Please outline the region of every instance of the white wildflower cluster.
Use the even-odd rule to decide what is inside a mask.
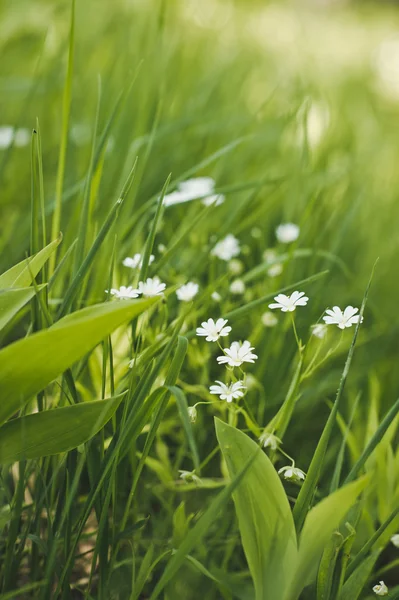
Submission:
[[[232,369],[236,367],[240,367],[245,363],[254,363],[258,356],[252,352],[254,350],[249,341],[240,342],[235,341],[228,348],[224,348],[222,356],[217,357],[218,364],[224,364]],[[196,330],[197,336],[204,337],[209,342],[218,342],[221,337],[226,337],[231,331],[231,327],[227,325],[227,319],[220,318],[216,321],[210,318],[202,323]],[[210,393],[219,396],[220,400],[224,400],[229,403],[236,399],[243,397],[247,388],[242,380],[238,380],[227,384],[216,379],[215,385],[210,386]]]
[[[166,284],[160,281],[159,277],[153,277],[139,282],[137,288],[130,286],[121,286],[118,288],[112,288],[106,291],[119,300],[128,300],[138,298],[139,296],[148,297],[162,296],[166,288]],[[132,269],[141,269],[143,259],[141,254],[136,254],[132,257],[126,257],[123,261],[123,265]],[[151,255],[150,260],[150,265],[153,261],[155,256]]]
[[[222,194],[215,194],[215,181],[210,177],[200,177],[187,180],[178,184],[177,189],[171,193],[164,196],[164,206],[167,207],[178,204],[184,203],[201,198],[204,205],[209,206],[214,204],[217,206],[223,203],[225,198]]]

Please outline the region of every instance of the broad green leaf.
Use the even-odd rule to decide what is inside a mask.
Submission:
[[[296,534],[290,506],[283,486],[270,460],[257,444],[241,431],[216,419],[216,427],[217,437],[231,478],[236,477],[250,456],[256,453],[256,457],[242,484],[233,494],[243,546],[254,583],[256,600],[281,600],[284,596],[284,590],[292,572],[295,568],[298,556]]]
[[[297,600],[303,588],[315,580],[320,559],[333,531],[337,528],[367,483],[367,478],[363,478],[345,486],[324,499],[307,514],[300,540],[297,566],[290,581],[284,600]]]
[[[0,276],[0,290],[11,288],[23,288],[28,286],[32,283],[32,278],[36,276],[62,240],[62,235],[60,234],[57,238],[35,255],[22,261],[1,275]]]
[[[361,564],[352,574],[345,583],[339,596],[339,600],[357,600],[368,580],[378,557],[381,551],[377,550],[364,560]]]
[[[101,429],[112,416],[122,400],[124,395],[119,396],[105,400],[86,402],[66,407],[49,410],[14,419],[0,427],[0,464],[7,464],[26,459],[32,459],[68,451],[87,441]]]
[[[20,408],[35,394],[41,390],[74,363],[85,355],[116,328],[140,314],[156,302],[156,298],[120,302],[110,302],[86,308],[67,316],[48,329],[16,342],[0,351],[0,424]]]
[[[0,330],[7,325],[7,324],[19,311],[35,294],[35,289],[33,287],[32,287],[18,289],[0,290]],[[38,286],[39,290],[45,286]]]

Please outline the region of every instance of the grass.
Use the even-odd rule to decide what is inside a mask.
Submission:
[[[17,135],[0,149],[0,598],[127,599],[355,600],[375,597],[371,589],[383,576],[393,599],[399,594],[397,550],[389,539],[399,528],[397,334],[398,170],[397,99],[380,66],[381,45],[398,29],[399,14],[390,6],[310,8],[254,2],[80,2],[22,1],[0,4],[0,140],[5,125],[28,131],[26,143]],[[216,362],[222,350],[194,332],[204,320],[223,316],[233,328],[228,340],[250,340],[258,360],[232,372]],[[194,177],[212,177],[224,203],[205,207],[200,198],[168,207],[168,196]],[[327,308],[351,305],[362,308],[365,322],[342,332],[331,324],[323,340],[311,334]],[[151,299],[118,300],[106,291],[157,276],[166,284],[165,294]],[[291,313],[272,311],[278,322],[266,324],[268,305],[277,294],[297,290],[304,291],[310,302]],[[209,393],[210,384],[239,380],[248,388],[245,396],[228,403]],[[240,254],[232,261],[221,261],[211,250],[230,233],[240,241]],[[288,221],[300,226],[299,239],[286,245],[276,240],[275,227]],[[308,475],[303,483],[285,480],[276,473],[291,461]],[[177,301],[176,290],[190,280],[200,285],[192,302]],[[265,430],[283,440],[281,447],[260,449],[258,439]],[[140,253],[144,260],[136,270],[124,267],[123,258]],[[238,278],[246,284],[243,294],[233,294],[229,286]]]

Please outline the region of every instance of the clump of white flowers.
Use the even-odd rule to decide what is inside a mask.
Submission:
[[[224,261],[229,261],[239,255],[241,250],[239,241],[234,235],[230,234],[218,242],[212,250],[211,253],[213,255]]]
[[[144,282],[140,281],[138,285],[138,289],[137,290],[138,294],[142,295],[146,297],[153,297],[162,295],[166,287],[166,284],[161,282],[157,276],[153,278],[149,278]]]
[[[328,309],[325,311],[327,316],[324,316],[323,319],[327,325],[333,324],[337,325],[341,329],[348,328],[355,324],[359,323],[360,315],[356,313],[358,313],[359,309],[351,306],[347,306],[343,312],[338,306],[334,306],[332,310]]]
[[[127,257],[124,259],[122,264],[126,267],[133,269],[140,269],[142,266],[143,258],[141,254],[140,253],[136,253],[133,257]],[[149,265],[151,265],[155,259],[155,255],[151,255],[149,261]]]
[[[378,596],[387,596],[389,592],[388,588],[384,582],[385,581],[380,581],[379,584],[375,585],[372,589],[374,593]]]
[[[188,283],[180,287],[176,292],[177,297],[180,301],[184,302],[188,302],[192,300],[197,294],[199,290],[199,284],[192,282],[188,282]]]
[[[297,240],[299,236],[300,230],[299,226],[293,223],[283,223],[278,226],[275,231],[277,240],[281,243],[287,244],[293,242]]]

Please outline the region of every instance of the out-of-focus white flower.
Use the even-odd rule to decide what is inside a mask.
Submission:
[[[147,297],[162,296],[167,284],[162,283],[158,277],[149,278],[144,282],[139,282],[137,291],[144,296]]]
[[[78,146],[82,146],[87,144],[90,142],[92,134],[91,132],[91,128],[88,124],[82,123],[77,123],[70,127],[69,135],[74,144]]]
[[[380,89],[386,96],[397,101],[399,98],[399,35],[397,34],[384,40],[380,45],[375,54],[374,63]]]
[[[291,243],[297,240],[299,236],[300,230],[299,226],[293,223],[284,223],[279,225],[276,229],[276,236],[279,242],[286,244]]]
[[[217,243],[211,252],[211,254],[215,256],[224,261],[229,261],[240,254],[240,246],[239,241],[234,235],[230,234],[223,239]]]
[[[305,129],[303,125],[303,114],[299,114],[298,116],[301,122],[298,124],[297,137],[297,141],[300,146],[302,146],[306,137],[309,147],[314,150],[320,145],[329,127],[331,118],[328,105],[324,102],[318,102],[312,101],[308,110],[305,116]]]
[[[266,327],[274,327],[278,322],[276,315],[269,311],[264,312],[261,317],[262,324]]]
[[[213,299],[216,302],[221,302],[222,298],[220,294],[216,291],[211,294],[212,301]]]
[[[194,472],[190,472],[185,470],[179,470],[181,480],[182,478],[185,483],[195,483],[198,485],[202,485],[202,481],[201,480]]]
[[[136,253],[133,257],[127,257],[124,259],[122,264],[127,267],[133,269],[141,268],[142,266],[142,256],[140,253]],[[149,264],[152,264],[156,256],[152,255],[151,255],[149,260]]]
[[[277,258],[278,254],[276,250],[275,249],[271,249],[269,248],[264,251],[262,256],[264,261],[267,262],[272,262]]]
[[[20,128],[16,129],[12,126],[7,125],[5,126],[0,126],[0,150],[9,148],[12,143],[17,147],[21,147],[25,146],[29,144],[31,139],[31,134],[29,130],[25,128]]]
[[[191,406],[189,407],[188,408],[188,413],[190,421],[190,422],[195,423],[197,419],[197,410],[195,406]]]
[[[277,263],[273,265],[268,269],[267,274],[271,277],[275,277],[280,275],[283,271],[283,266],[281,263]]]
[[[112,288],[109,292],[109,293],[117,298],[122,300],[131,299],[137,298],[139,295],[138,291],[131,286],[125,287],[127,286],[122,286],[118,289]]]
[[[162,243],[158,245],[158,249],[159,253],[163,254],[166,250],[166,246]]]
[[[348,328],[355,324],[359,323],[360,315],[358,313],[359,309],[351,306],[347,306],[343,312],[338,306],[334,306],[332,310],[327,308],[326,313],[327,316],[322,317],[327,325],[333,324],[337,325],[341,329]]]
[[[282,312],[291,312],[295,310],[297,306],[303,306],[307,305],[309,298],[305,296],[305,292],[294,291],[289,297],[284,294],[278,294],[274,299],[276,302],[269,305],[269,308],[274,309],[281,309]]]
[[[293,481],[299,482],[304,480],[306,476],[306,475],[301,469],[294,467],[296,466],[290,465],[292,466],[286,466],[279,469],[278,473],[283,475],[284,478],[288,480]]]
[[[219,395],[221,400],[226,400],[229,404],[235,399],[243,397],[246,388],[241,380],[234,383],[227,385],[220,381],[216,380],[216,385],[212,385],[210,388],[210,393],[214,395]]]
[[[201,323],[201,327],[196,328],[196,334],[199,336],[205,336],[207,342],[215,342],[221,337],[227,336],[231,331],[231,327],[226,325],[228,321],[220,317],[216,322],[211,318]]]
[[[238,275],[242,273],[244,269],[244,266],[242,262],[238,259],[232,259],[228,264],[228,268],[231,273],[235,275]]]
[[[188,283],[180,287],[176,292],[177,298],[181,301],[187,302],[190,301],[197,295],[199,288],[198,284],[197,284],[193,282],[188,282]]]
[[[271,433],[266,431],[264,431],[259,438],[259,442],[260,442],[262,446],[266,448],[269,447],[274,451],[277,449],[282,442],[281,441],[278,437]]]
[[[236,279],[231,283],[230,288],[230,292],[235,295],[241,295],[245,293],[245,289],[246,289],[244,281],[240,279]]]
[[[378,596],[387,596],[389,592],[388,588],[385,584],[384,581],[380,581],[379,584],[375,585],[372,589],[374,593]]]
[[[182,182],[177,185],[177,190],[164,196],[164,205],[166,207],[187,202],[203,197],[202,203],[208,206],[213,204],[218,205],[222,204],[224,201],[224,196],[220,194],[214,194],[215,182],[211,177],[198,177]]]
[[[311,327],[312,333],[312,335],[320,339],[324,338],[327,332],[327,325],[322,323],[317,323],[319,324],[316,324]]]
[[[390,540],[393,545],[397,548],[399,548],[399,533],[392,535],[390,539]]]
[[[237,342],[233,342],[230,347],[224,349],[224,355],[217,357],[217,362],[220,364],[226,364],[232,367],[237,367],[241,366],[244,362],[253,363],[259,357],[251,352],[254,350],[249,341],[244,341],[243,343]]]

